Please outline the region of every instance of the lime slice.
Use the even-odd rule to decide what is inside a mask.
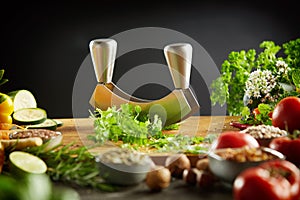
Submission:
[[[32,125],[25,126],[29,129],[43,129],[56,130],[57,126],[57,124],[54,120],[47,118],[49,119],[47,119],[43,122],[38,124]]]
[[[41,174],[45,173],[47,170],[47,166],[45,162],[41,159],[40,158],[29,153],[24,152],[20,151],[15,151],[9,154],[9,159],[11,163],[13,166],[21,171],[26,173]]]
[[[27,125],[39,124],[43,122],[47,119],[47,114],[45,110],[40,108],[24,108],[18,110],[13,113],[13,118],[16,124]]]
[[[37,103],[35,98],[33,94],[30,91],[26,90],[19,90],[15,91],[8,93],[8,97],[9,95],[13,101],[14,105],[14,111],[16,111],[20,109],[27,108],[35,108],[37,107]]]

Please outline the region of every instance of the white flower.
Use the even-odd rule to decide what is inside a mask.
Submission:
[[[258,69],[250,74],[249,77],[246,82],[245,94],[249,97],[259,98],[271,92],[274,87],[275,89],[276,83],[276,77],[273,76],[272,72],[268,70],[264,70],[262,71]]]
[[[288,66],[288,64],[281,60],[277,60],[275,65],[276,65],[277,68],[278,66],[278,70],[277,74],[280,75],[287,75],[287,74],[290,69]]]

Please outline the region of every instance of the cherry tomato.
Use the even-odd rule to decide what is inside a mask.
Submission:
[[[256,199],[273,200],[294,200],[299,199],[300,173],[298,168],[289,161],[281,160],[275,160],[266,162],[257,167],[248,168],[240,174],[238,176],[235,180],[233,186],[233,195],[235,200],[252,200]]]
[[[239,148],[244,146],[248,146],[254,148],[260,147],[259,146],[259,144],[256,139],[252,136],[248,134],[239,132],[240,131],[228,131],[220,134],[218,138],[216,139],[215,144],[214,143],[216,149],[225,148]]]
[[[294,130],[300,130],[300,125],[299,121],[300,117],[300,98],[296,97],[287,97],[283,99],[275,106],[272,116],[272,125],[279,128],[284,130],[288,130],[291,134]]]
[[[13,113],[14,109],[13,102],[11,98],[7,95],[2,93],[0,93],[0,113],[2,114],[11,115]]]
[[[300,166],[300,157],[299,159],[300,151],[300,138],[292,139],[288,137],[279,137],[281,138],[276,138],[271,141],[269,145],[269,147],[278,151],[285,155],[287,160],[293,163],[297,166]]]

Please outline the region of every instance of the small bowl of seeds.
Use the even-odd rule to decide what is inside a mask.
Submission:
[[[213,151],[209,152],[208,156],[209,162],[209,168],[214,175],[224,182],[232,184],[237,176],[243,171],[248,168],[257,166],[264,162],[277,159],[282,160],[286,157],[281,153],[273,149],[267,147],[251,148],[246,146],[239,148],[231,148],[217,149]]]
[[[150,157],[147,155],[133,150],[121,148],[114,148],[103,153],[95,157],[98,164],[100,172],[100,176],[108,183],[123,186],[135,185],[145,180],[147,174],[151,168],[154,164]]]
[[[280,128],[276,127],[269,125],[259,125],[255,126],[250,126],[240,132],[249,134],[252,136],[257,140],[261,147],[262,146],[268,147],[270,142],[272,141],[272,139],[280,137],[284,137],[288,135],[287,131],[279,129]]]

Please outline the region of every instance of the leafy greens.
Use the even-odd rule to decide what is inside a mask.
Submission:
[[[129,104],[122,104],[119,109],[114,106],[105,110],[96,109],[95,112],[90,114],[94,121],[94,134],[87,137],[100,145],[108,141],[118,142],[122,141],[121,147],[126,148],[131,148],[139,150],[139,148],[148,149],[156,149],[157,151],[164,152],[178,151],[183,152],[189,149],[196,147],[197,145],[208,141],[204,137],[196,136],[192,137],[179,134],[163,134],[162,130],[170,130],[179,129],[180,124],[173,124],[167,127],[162,127],[162,121],[156,114],[152,120],[147,116],[140,116],[141,110],[139,106],[133,106]],[[197,149],[202,152],[207,150],[198,146]]]
[[[259,46],[263,50],[258,54],[255,49],[237,51],[233,51],[228,55],[228,59],[224,61],[221,67],[221,75],[211,83],[212,92],[210,97],[213,106],[217,104],[217,103],[223,106],[227,103],[227,110],[229,115],[242,115],[245,106],[248,106],[251,110],[257,107],[260,103],[264,103],[268,104],[272,107],[281,99],[287,96],[297,96],[300,84],[300,38],[289,41],[281,46],[276,44],[272,41],[263,41]],[[247,97],[251,99],[251,104],[247,104],[248,100],[245,95],[247,81],[252,72],[257,71],[255,70],[268,71],[274,75],[274,80],[276,80],[276,85],[271,91],[266,94],[258,94],[257,97]],[[283,50],[283,57],[278,56],[282,48]],[[264,97],[271,97],[275,97],[270,100]],[[297,90],[285,88],[294,88]],[[282,66],[286,67],[285,70]]]

